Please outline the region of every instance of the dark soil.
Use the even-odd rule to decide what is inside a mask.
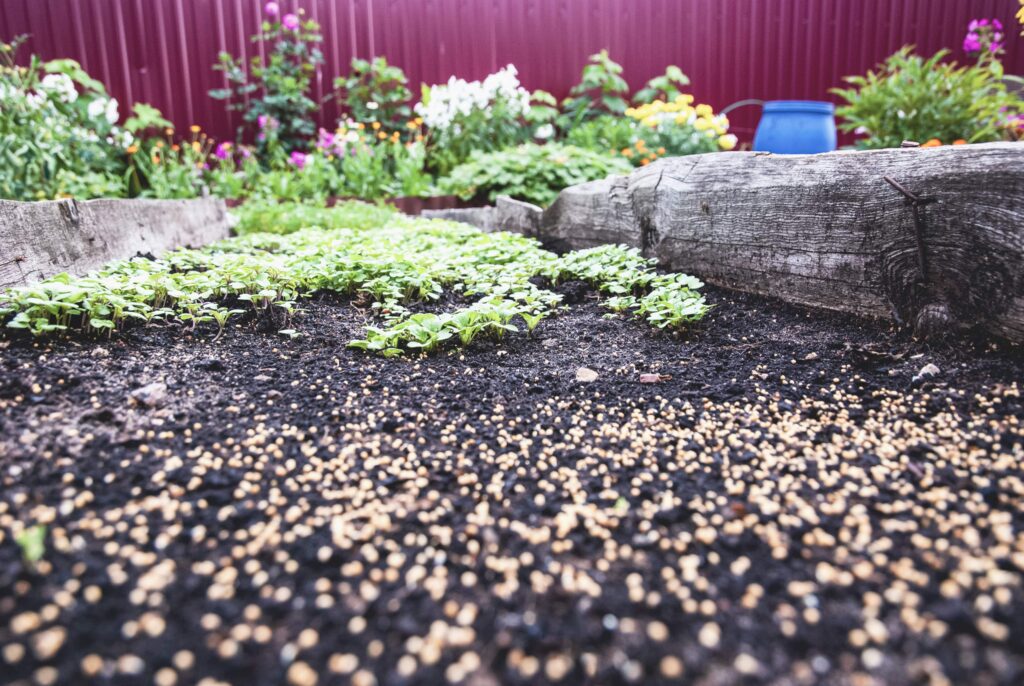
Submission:
[[[243,324],[216,341],[173,328],[138,328],[112,341],[0,342],[0,683],[155,684],[535,684],[539,683],[1018,684],[1024,680],[1024,434],[1020,389],[1024,360],[1018,349],[967,340],[932,348],[874,324],[711,289],[716,308],[701,326],[675,338],[633,321],[604,318],[590,295],[534,332],[425,359],[384,360],[346,349],[362,321],[358,310],[331,299],[311,302],[294,326],[305,335],[293,341]],[[34,566],[23,562],[14,534],[36,523],[48,525],[45,557]],[[581,366],[599,374],[591,384],[576,380]],[[938,374],[914,379],[930,363]]]

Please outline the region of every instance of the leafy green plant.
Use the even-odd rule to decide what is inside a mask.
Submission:
[[[45,62],[35,55],[30,56],[26,67],[16,63],[16,56],[25,36],[0,44],[0,161],[0,197],[21,200],[36,200],[65,197],[125,196],[126,189],[123,179],[126,166],[125,150],[132,141],[131,134],[118,127],[118,103],[110,97],[101,83],[91,78],[74,60],[56,60]]]
[[[691,84],[687,75],[678,67],[674,65],[669,65],[664,74],[654,77],[647,82],[644,87],[635,93],[633,97],[633,102],[639,104],[650,102],[655,100],[672,101],[684,93],[682,89]]]
[[[453,77],[446,83],[423,88],[420,102],[413,108],[429,130],[428,166],[440,175],[444,175],[469,158],[472,153],[499,150],[526,140],[531,134],[531,128],[523,125],[523,120],[530,113],[530,94],[520,86],[515,66],[509,65],[481,81],[469,82]]]
[[[564,100],[562,104],[563,111],[559,121],[560,128],[564,131],[568,131],[583,122],[604,114],[622,115],[628,106],[628,84],[622,76],[623,67],[611,59],[607,50],[602,50],[588,58],[588,62],[583,69],[580,82],[570,90],[570,97]]]
[[[549,205],[563,188],[587,181],[604,178],[611,174],[628,173],[633,168],[626,160],[609,154],[558,144],[539,145],[528,143],[514,148],[492,153],[477,153],[466,163],[454,169],[450,175],[439,182],[442,188],[468,199],[480,195],[492,201],[499,195],[507,195],[543,206]]]
[[[570,130],[565,139],[568,144],[594,151],[607,152],[614,155],[621,154],[621,150],[631,147],[638,138],[636,122],[630,118],[624,116],[603,115],[581,123]]]
[[[188,140],[175,141],[169,132],[163,137],[154,137],[132,145],[127,150],[130,161],[128,180],[133,195],[165,199],[192,198],[200,196],[205,186],[203,178],[204,170],[213,142],[195,125]],[[149,125],[156,124],[155,118]]]
[[[112,264],[83,278],[63,274],[31,286],[11,289],[0,295],[0,319],[8,328],[43,335],[64,331],[111,337],[128,325],[162,322],[221,337],[233,318],[248,316],[255,320],[274,321],[281,335],[298,335],[292,323],[298,301],[321,292],[334,292],[372,305],[363,338],[351,341],[350,346],[392,357],[410,352],[430,353],[456,342],[467,345],[483,337],[498,341],[524,327],[531,332],[559,308],[561,296],[539,284],[584,279],[608,299],[614,311],[631,312],[660,328],[682,327],[702,317],[707,307],[699,292],[700,282],[686,275],[659,274],[637,250],[613,245],[561,256],[543,250],[536,240],[505,233],[486,234],[458,223],[409,218],[360,203],[330,209],[310,208],[303,218],[331,228],[304,228],[283,234],[298,224],[294,206],[283,206],[277,215],[285,224],[278,233],[250,233],[197,250],[179,249],[156,259],[136,258]],[[456,307],[450,311],[431,311],[447,292]]]
[[[308,95],[315,70],[324,60],[317,45],[322,40],[318,24],[311,20],[302,22],[297,14],[289,14],[279,18],[277,3],[268,3],[266,19],[252,41],[263,46],[247,67],[227,52],[220,53],[215,69],[223,72],[227,87],[210,91],[210,97],[227,102],[229,109],[242,112],[244,121],[257,127],[257,141],[261,155],[274,155],[276,145],[282,146],[285,152],[305,148],[307,141],[317,132],[312,118],[319,106]]]
[[[847,102],[835,111],[841,119],[840,129],[861,135],[856,145],[861,148],[899,147],[903,140],[923,142],[933,139],[947,143],[956,141],[979,142],[998,140],[1002,137],[999,127],[1006,117],[1004,108],[1019,112],[1021,100],[1008,92],[1002,82],[1002,66],[996,59],[970,66],[961,66],[944,60],[949,52],[943,49],[927,60],[913,53],[913,47],[907,46],[888,58],[882,65],[863,76],[850,76],[845,79],[853,87],[831,91]]]
[[[353,120],[367,124],[378,122],[389,133],[403,128],[411,115],[410,100],[412,95],[407,86],[408,80],[402,69],[388,64],[386,57],[378,56],[371,61],[355,58],[351,61],[351,71],[347,77],[338,77],[334,82],[339,102]]]

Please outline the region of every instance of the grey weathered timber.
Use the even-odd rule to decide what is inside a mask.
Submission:
[[[518,209],[522,230],[554,248],[577,249],[605,243],[619,243],[637,247],[667,268],[689,272],[717,285],[777,297],[792,302],[873,317],[893,317],[927,334],[958,327],[977,327],[1016,341],[1024,341],[1024,143],[996,143],[936,148],[838,152],[818,155],[784,156],[755,153],[719,153],[662,160],[628,175],[566,188],[551,207],[527,217]],[[916,208],[886,177],[923,203]]]
[[[457,221],[472,225],[486,232],[507,231],[534,235],[538,216],[542,209],[533,204],[513,199],[506,196],[497,197],[495,206],[472,208],[457,208],[441,210],[424,210],[420,216],[427,218],[443,219]]]
[[[202,245],[227,237],[231,226],[230,217],[222,200],[211,198],[189,200],[120,200],[106,199],[83,201],[68,200],[33,202],[0,201],[0,288],[31,283],[62,272],[81,275],[113,260],[132,257],[139,253],[160,254],[177,247]]]

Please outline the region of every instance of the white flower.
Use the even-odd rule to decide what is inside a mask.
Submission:
[[[116,123],[119,119],[118,102],[116,99],[111,98],[107,103],[105,109],[105,117],[108,123],[112,125]]]
[[[87,114],[90,119],[97,119],[103,114],[107,105],[106,98],[98,97],[90,102],[87,108]]]
[[[552,124],[545,124],[537,129],[535,136],[539,139],[544,140],[551,138],[555,135],[555,130]]]
[[[48,74],[40,81],[40,90],[56,96],[61,102],[70,103],[75,102],[79,96],[73,81],[67,74]]]
[[[476,111],[482,112],[489,119],[495,105],[502,103],[511,116],[516,117],[529,112],[529,93],[519,85],[515,65],[509,65],[505,68],[488,76],[482,81],[469,82],[452,76],[446,84],[435,85],[430,88],[428,101],[417,103],[414,109],[428,127],[442,130],[450,128],[456,123],[456,119],[469,117]]]

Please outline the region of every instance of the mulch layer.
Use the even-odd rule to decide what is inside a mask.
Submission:
[[[591,293],[569,286],[580,301],[533,333],[424,359],[384,360],[345,348],[363,321],[359,310],[330,297],[307,303],[294,341],[243,323],[218,340],[170,327],[137,328],[114,340],[0,341],[0,682],[16,684],[469,684],[1019,684],[1024,682],[1024,410],[1020,396],[1024,359],[1019,349],[978,340],[928,346],[880,325],[709,288],[713,314],[684,336],[665,335],[633,320],[604,318]],[[24,562],[14,535],[35,523],[47,525],[45,555],[35,565]]]

